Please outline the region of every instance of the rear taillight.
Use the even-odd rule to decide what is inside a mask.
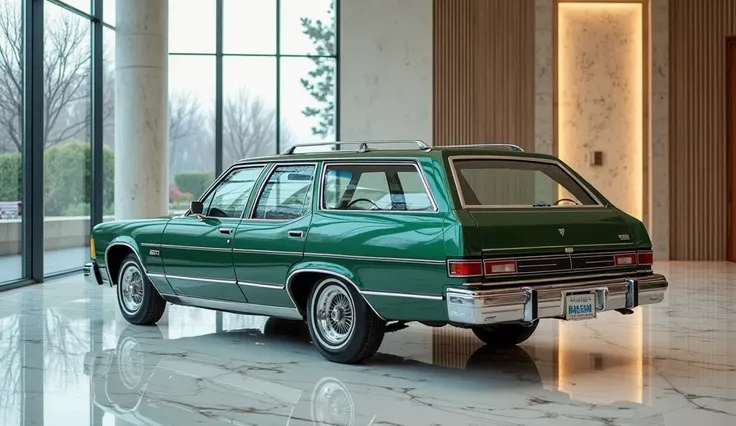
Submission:
[[[485,274],[488,275],[513,274],[517,272],[517,262],[512,260],[505,260],[501,261],[485,261]]]
[[[474,277],[483,275],[483,269],[482,262],[478,260],[467,260],[469,261],[461,260],[453,260],[448,262],[448,273],[450,277]]]
[[[623,254],[618,254],[614,255],[615,266],[633,266],[637,264],[637,258],[635,253],[625,253]]]
[[[651,251],[647,251],[645,252],[638,252],[638,264],[641,265],[645,266],[649,266],[653,265],[653,252]]]

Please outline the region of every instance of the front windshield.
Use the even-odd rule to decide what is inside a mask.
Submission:
[[[454,159],[453,163],[460,192],[465,206],[487,207],[506,207],[517,206],[540,207],[564,207],[586,205],[598,205],[597,201],[569,174],[557,164],[544,162],[497,159]]]

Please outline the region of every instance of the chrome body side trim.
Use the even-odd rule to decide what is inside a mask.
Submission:
[[[179,250],[207,251],[210,252],[231,252],[233,249],[229,248],[208,247],[196,246],[172,245],[166,244],[161,244],[157,247],[163,248]]]
[[[260,305],[219,300],[200,298],[188,296],[174,295],[166,295],[165,298],[169,303],[200,308],[250,315],[258,315],[297,320],[303,320],[302,316],[296,308],[283,307]]]
[[[234,285],[238,282],[234,280],[219,279],[215,278],[207,278],[187,276],[183,276],[166,274],[165,276],[167,279],[171,279],[186,280],[202,282],[214,283],[225,284],[230,284]]]
[[[249,282],[237,281],[237,284],[241,286],[251,287],[264,288],[269,289],[280,290],[284,289],[284,285],[283,284],[279,284],[259,283]]]
[[[254,254],[268,254],[273,255],[294,256],[302,256],[302,252],[278,251],[268,250],[246,249],[232,249],[233,253]]]
[[[375,296],[397,297],[404,298],[415,299],[443,301],[443,296],[421,294],[405,293],[392,292],[374,291],[362,291],[362,295]]]
[[[319,269],[306,268],[308,269],[301,269],[290,273],[287,278],[285,288],[289,297],[294,305],[299,311],[299,306],[296,301],[291,290],[291,285],[295,276],[302,273],[318,273],[336,277],[353,286],[356,291],[360,294],[364,301],[379,318],[385,321],[386,319],[381,316],[370,302],[366,298],[361,289],[350,279],[346,276],[337,272]],[[301,312],[299,313],[306,317],[306,312]]]
[[[347,160],[336,161],[324,160],[320,173],[319,180],[318,203],[318,211],[322,212],[337,213],[366,213],[389,214],[430,214],[440,212],[434,196],[431,191],[420,163],[416,160],[398,159],[392,161],[377,161],[369,159],[357,160]],[[366,165],[384,165],[388,166],[403,165],[408,165],[412,166],[417,170],[428,198],[432,207],[432,211],[408,211],[386,210],[357,210],[353,211],[349,210],[325,209],[324,204],[324,195],[326,174],[328,166],[351,165]]]
[[[607,208],[596,195],[592,192],[588,186],[583,184],[564,164],[557,160],[529,157],[509,155],[453,155],[448,158],[454,185],[459,197],[460,204],[463,209],[539,209],[530,205],[467,205],[465,198],[459,183],[458,174],[455,165],[455,160],[491,160],[514,161],[538,163],[550,164],[558,167],[585,191],[597,204],[593,205],[561,206],[549,206],[544,208],[560,209],[581,208]]]
[[[569,293],[588,292],[596,295],[596,312],[601,312],[620,309],[632,309],[638,306],[660,303],[664,298],[668,285],[666,278],[660,274],[652,274],[647,276],[601,280],[593,280],[573,283],[555,284],[534,287],[522,286],[489,290],[474,290],[459,288],[447,288],[446,293],[448,319],[451,323],[473,325],[484,325],[502,323],[529,323],[542,318],[555,318],[564,319],[565,311],[565,295]]]
[[[444,260],[419,259],[405,258],[377,257],[368,256],[348,255],[324,253],[319,253],[305,252],[303,257],[314,257],[327,258],[344,259],[355,260],[372,261],[385,262],[408,263],[428,264],[439,265],[445,265],[446,261]]]

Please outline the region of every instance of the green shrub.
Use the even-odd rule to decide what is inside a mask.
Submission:
[[[174,179],[177,187],[182,193],[190,193],[194,199],[198,199],[210,185],[214,179],[213,174],[208,172],[184,172],[176,175]]]
[[[22,160],[20,152],[10,154],[0,154],[0,201],[21,201],[22,171]]]
[[[47,148],[44,153],[44,208],[46,216],[73,215],[88,215],[91,189],[91,153],[90,144],[73,141]],[[20,152],[10,154],[0,154],[0,201],[16,201],[21,199],[22,166]],[[103,205],[106,211],[110,210],[114,202],[114,154],[111,148],[105,147],[103,151]]]

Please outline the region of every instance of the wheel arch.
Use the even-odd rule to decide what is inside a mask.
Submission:
[[[118,237],[110,242],[106,248],[105,253],[105,267],[111,284],[116,286],[120,267],[125,257],[129,254],[134,254],[143,269],[144,274],[148,275],[147,269],[141,258],[138,245],[131,237]]]
[[[286,280],[285,289],[289,297],[301,315],[306,319],[307,302],[313,287],[321,280],[327,278],[336,278],[340,280],[344,283],[354,288],[369,308],[382,320],[386,320],[376,309],[365,296],[362,291],[362,287],[359,279],[346,268],[339,265],[321,262],[317,263],[313,262],[306,264],[296,265],[290,272]]]

